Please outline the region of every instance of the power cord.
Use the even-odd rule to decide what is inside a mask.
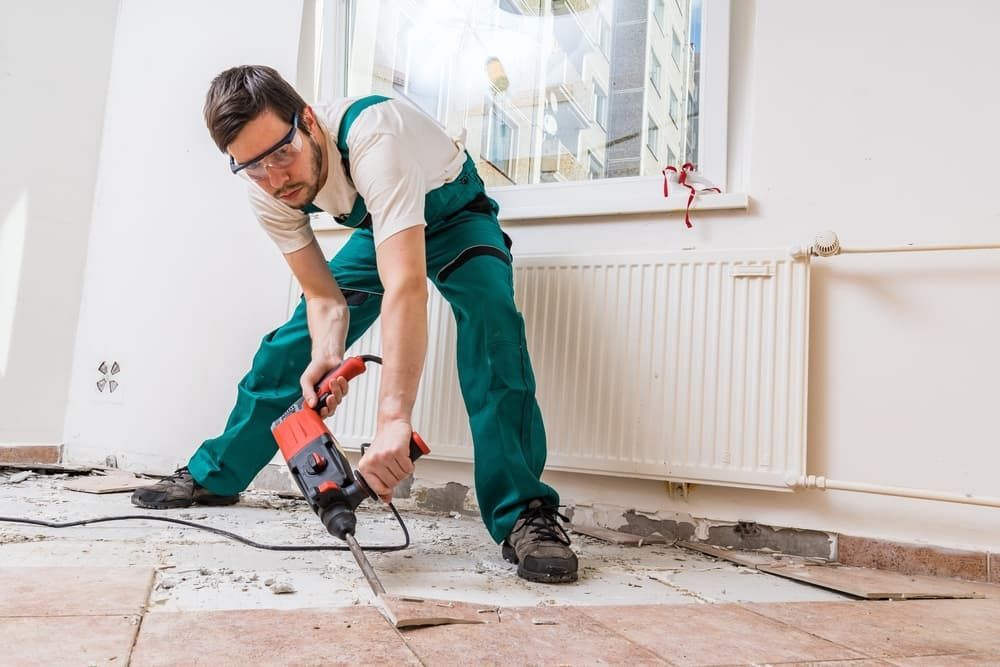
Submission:
[[[345,545],[325,545],[309,546],[287,545],[272,545],[259,543],[229,531],[189,521],[167,517],[146,515],[116,515],[61,523],[13,517],[0,517],[0,522],[24,524],[55,528],[65,528],[97,523],[128,520],[148,520],[179,524],[217,534],[258,549],[280,551],[346,551],[350,548]],[[400,515],[392,503],[387,504],[402,529],[404,537],[404,543],[400,545],[383,545],[361,546],[364,551],[388,552],[406,549],[410,544],[410,535]],[[359,355],[363,361],[381,365],[383,360],[380,356],[369,354]],[[367,446],[367,442],[362,448],[362,453]]]
[[[129,520],[143,520],[158,521],[177,524],[217,534],[257,549],[279,551],[346,551],[350,548],[345,545],[319,545],[311,546],[289,545],[275,545],[259,543],[234,533],[207,525],[169,517],[137,514],[135,515],[120,515],[86,519],[61,523],[14,517],[0,517],[0,522],[23,524],[55,528],[65,528],[107,522]],[[389,502],[388,506],[403,531],[404,543],[400,545],[380,545],[362,546],[363,551],[388,552],[406,549],[410,544],[410,537],[404,522],[393,504]]]

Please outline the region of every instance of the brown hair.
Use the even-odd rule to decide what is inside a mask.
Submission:
[[[294,114],[299,112],[302,127],[301,114],[306,105],[305,101],[277,71],[267,66],[244,65],[225,70],[213,79],[206,96],[203,114],[212,139],[221,151],[225,152],[245,125],[269,108],[280,117],[291,123]]]

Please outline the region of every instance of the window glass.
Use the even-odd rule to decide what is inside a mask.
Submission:
[[[617,0],[353,0],[347,71],[347,95],[383,94],[408,100],[434,117],[455,137],[463,128],[468,132],[466,145],[488,186],[658,175],[663,166],[657,162],[656,151],[668,148],[686,161],[697,162],[700,3],[681,0],[666,13],[661,2],[639,3]],[[653,52],[671,55],[678,65],[666,67],[649,60]],[[666,98],[642,81],[656,68],[658,90],[670,94]],[[593,155],[604,165],[598,174],[592,167]]]

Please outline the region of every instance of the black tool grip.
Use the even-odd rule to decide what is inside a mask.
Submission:
[[[419,434],[414,431],[411,435],[409,456],[411,461],[414,462],[422,456],[430,453],[429,447]]]

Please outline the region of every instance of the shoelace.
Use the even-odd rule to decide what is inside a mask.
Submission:
[[[545,505],[540,505],[535,507],[530,507],[523,511],[519,519],[520,524],[530,526],[535,536],[544,540],[554,540],[568,546],[571,540],[565,530],[556,518],[568,523],[570,519],[558,511],[559,506]]]

